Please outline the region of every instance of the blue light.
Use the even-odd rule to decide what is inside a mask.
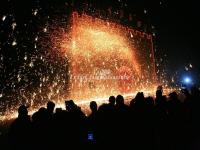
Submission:
[[[88,135],[88,140],[92,140],[90,141],[94,140],[93,133],[89,132]]]
[[[192,83],[192,79],[189,77],[185,77],[183,81],[185,84],[191,84]]]

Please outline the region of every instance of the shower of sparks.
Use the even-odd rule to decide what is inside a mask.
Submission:
[[[0,119],[5,118],[12,118],[16,112],[18,105],[25,104],[30,106],[30,111],[33,112],[50,100],[54,101],[58,106],[64,108],[64,100],[69,99],[74,99],[77,104],[88,104],[88,101],[95,100],[100,103],[105,102],[110,95],[122,94],[126,97],[134,97],[136,92],[141,91],[154,94],[156,85],[155,64],[152,41],[152,36],[145,33],[124,27],[118,24],[88,16],[84,14],[78,15],[76,12],[72,14],[71,22],[69,24],[70,16],[59,17],[58,15],[55,20],[48,16],[42,16],[42,10],[38,8],[30,11],[34,18],[20,24],[18,20],[11,14],[2,16],[1,23],[5,26],[9,25],[10,31],[5,30],[5,40],[1,44],[0,50],[7,53],[0,53],[0,68],[2,72],[1,77],[0,106],[1,110]],[[167,87],[163,73],[163,77],[160,83]],[[156,72],[162,72],[160,69]],[[37,29],[31,28],[36,26]]]
[[[108,97],[100,97],[102,98],[97,97],[99,98],[88,99],[83,101],[79,101],[75,103],[79,106],[80,106],[82,111],[87,115],[88,115],[92,112],[89,111],[91,111],[89,107],[89,103],[92,101],[96,101],[98,105],[101,105],[103,103],[108,103]],[[0,116],[0,122],[1,120],[3,121],[12,119],[17,117],[18,113],[17,114],[17,110],[12,110],[8,115],[4,116]],[[151,96],[155,97],[155,93],[156,87],[148,89],[143,89],[144,95],[145,97],[150,96]],[[123,95],[125,99],[125,102],[128,106],[130,102],[137,93],[138,92],[134,92],[134,93],[125,94]],[[178,89],[171,88],[167,88],[163,89],[163,95],[167,95],[171,92],[177,90],[178,92]],[[56,103],[56,108],[63,108],[61,109],[65,110],[65,104],[63,102],[60,102]],[[29,108],[28,111],[29,111],[29,115],[31,115],[39,109],[37,108]],[[47,107],[44,104],[42,105],[39,106],[41,107]]]
[[[107,97],[111,95],[133,93],[134,91],[144,89],[144,87],[154,87],[155,83],[154,64],[153,51],[147,51],[152,48],[151,36],[141,32],[135,31],[117,24],[88,16],[84,14],[80,15],[75,12],[72,15],[72,26],[70,34],[64,33],[63,40],[59,43],[61,51],[69,60],[69,72],[70,76],[69,87],[69,97],[74,99],[79,100],[102,97]],[[146,52],[149,58],[144,57],[140,48],[141,47],[135,46],[140,39],[146,40],[148,44]],[[146,62],[144,65],[144,58]],[[139,38],[136,40],[133,38]]]

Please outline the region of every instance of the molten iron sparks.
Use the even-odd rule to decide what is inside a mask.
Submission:
[[[81,107],[82,111],[87,115],[91,114],[90,113],[89,104],[91,101],[96,101],[98,105],[101,105],[103,103],[107,103],[108,101],[108,97],[100,97],[102,98],[90,99],[76,102],[77,105]],[[5,116],[0,116],[0,121],[10,120],[16,118],[18,114],[17,111],[18,110],[15,110],[11,112],[7,115]],[[143,89],[144,95],[145,97],[150,96],[156,97],[155,96],[156,87],[149,89]],[[125,103],[128,104],[129,104],[130,100],[132,100],[137,93],[138,92],[136,92],[132,93],[123,95],[125,99]],[[174,91],[179,91],[178,89],[168,88],[162,90],[164,95],[168,95],[170,93]],[[35,112],[41,107],[45,107],[45,105],[40,105],[42,106],[38,106],[38,108],[32,109],[34,108],[29,108],[29,115],[31,115]],[[65,106],[64,102],[60,102],[56,103],[56,108],[63,108],[61,109],[65,110]],[[1,125],[1,121],[0,123]]]
[[[43,62],[44,66],[49,66],[50,70],[46,69],[46,74],[41,74],[39,87],[39,91],[29,93],[23,89],[20,93],[30,106],[34,106],[34,108],[30,108],[31,114],[40,107],[44,106],[44,102],[38,102],[38,98],[40,101],[48,99],[52,100],[60,107],[64,108],[64,99],[72,99],[83,107],[85,112],[86,109],[85,104],[92,100],[99,101],[99,103],[105,102],[110,95],[116,95],[121,94],[126,97],[133,97],[138,91],[142,91],[151,95],[155,92],[156,82],[155,63],[152,36],[145,33],[122,26],[118,24],[91,17],[84,14],[80,15],[75,12],[72,15],[72,21],[70,29],[55,30],[51,33],[49,33],[50,41],[46,42],[42,40],[41,42],[43,47],[53,54],[53,52],[59,53],[63,58],[56,57],[52,59],[47,59],[43,61],[46,55],[42,55],[39,59]],[[0,117],[0,121],[2,119],[14,118],[12,117],[17,115],[16,111],[18,106],[16,105],[14,109],[4,116]],[[44,30],[45,34],[52,30],[45,28]],[[31,67],[36,67],[32,61],[29,65]],[[37,37],[35,41],[39,41]],[[26,61],[27,57],[24,58]]]
[[[130,39],[134,36],[139,40],[146,39],[149,45],[148,45],[147,49],[152,49],[152,41],[151,36],[122,26],[117,24],[90,17],[84,14],[80,15],[78,13],[74,12],[72,16],[72,25],[71,32],[62,41],[60,46],[63,53],[69,60],[69,70],[70,74],[69,91],[69,98],[72,98],[76,100],[91,99],[91,98],[108,97],[109,95],[124,94],[132,93],[139,90],[144,89],[144,87],[148,87],[153,88],[155,84],[155,74],[153,50],[145,52],[150,53],[152,58],[145,58],[137,45],[138,40]],[[68,38],[70,34],[71,38]]]

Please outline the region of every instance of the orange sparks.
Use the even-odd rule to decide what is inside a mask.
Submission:
[[[152,59],[152,50],[151,52],[152,45],[151,36],[147,34],[127,28],[117,24],[101,20],[102,19],[93,18],[84,14],[80,15],[75,12],[72,15],[72,27],[70,33],[71,39],[67,35],[61,43],[61,50],[69,60],[70,80],[69,90],[70,92],[69,98],[72,98],[76,100],[80,100],[103,97],[115,94],[125,94],[134,92],[136,90],[140,90],[148,86],[152,87],[155,85],[154,62]],[[142,56],[143,51],[138,46],[138,41],[142,40],[147,40],[147,48],[149,52],[147,50],[145,56]],[[151,58],[144,58],[147,56]],[[139,38],[136,40],[133,38]]]
[[[151,35],[114,23],[95,18],[87,15],[74,12],[72,15],[72,20],[70,29],[67,27],[61,28],[56,24],[57,28],[50,33],[50,41],[45,41],[46,39],[41,41],[43,47],[47,49],[52,56],[56,53],[56,57],[52,57],[49,62],[53,68],[50,72],[52,76],[51,79],[48,75],[41,78],[40,90],[29,94],[27,91],[19,92],[29,105],[34,106],[31,110],[32,111],[44,105],[43,99],[53,100],[59,107],[64,107],[64,100],[69,99],[73,99],[78,104],[83,104],[87,103],[91,100],[99,101],[100,103],[105,102],[110,95],[116,95],[121,94],[125,97],[134,97],[137,92],[140,91],[153,95],[156,89],[156,77],[154,53],[152,39]],[[16,104],[14,109],[4,116],[0,117],[0,120],[11,118],[16,114],[17,106]],[[52,79],[46,88],[42,87],[42,83]],[[34,66],[31,62],[30,67]],[[37,101],[40,98],[41,103]],[[52,45],[51,48],[47,46]]]

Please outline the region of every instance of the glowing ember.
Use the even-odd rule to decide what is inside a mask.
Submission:
[[[91,100],[95,100],[102,104],[111,95],[116,95],[120,94],[133,97],[139,90],[151,94],[155,92],[156,82],[155,65],[152,36],[145,33],[122,26],[118,24],[91,17],[84,14],[79,15],[75,11],[72,15],[72,21],[70,25],[66,21],[66,25],[60,27],[58,22],[49,26],[44,26],[41,30],[42,32],[34,37],[34,54],[25,53],[23,57],[24,63],[16,74],[16,78],[9,82],[9,86],[17,87],[16,88],[11,96],[1,93],[0,96],[9,101],[10,106],[6,106],[8,112],[3,113],[0,119],[7,119],[16,116],[16,111],[19,105],[24,104],[30,105],[30,111],[33,112],[50,100],[54,101],[58,105],[56,106],[64,107],[64,100],[69,99],[73,99],[76,103],[81,105],[86,104]],[[14,39],[12,44],[13,48],[18,46],[18,41]],[[19,88],[14,84],[25,85]],[[16,99],[15,102],[12,102],[12,96]],[[17,25],[13,23],[13,30]],[[6,16],[1,19],[5,20]]]
[[[91,99],[91,98],[108,97],[109,95],[124,94],[132,93],[139,90],[144,89],[144,87],[148,87],[153,88],[155,84],[154,63],[151,36],[116,24],[108,22],[85,15],[78,15],[75,11],[72,18],[72,28],[70,33],[66,35],[61,43],[61,51],[69,60],[70,83],[69,88],[69,98],[72,98],[76,100]],[[152,51],[146,51],[148,58],[143,57],[143,52],[145,48],[138,47],[138,41],[147,40],[146,50],[147,49]],[[136,40],[133,38],[139,38]]]
[[[81,107],[82,111],[87,115],[90,113],[89,104],[92,101],[96,101],[98,105],[101,105],[103,103],[107,103],[108,101],[108,97],[101,97],[99,98],[83,100],[75,103]],[[14,111],[10,111],[7,115],[3,116],[0,116],[0,121],[9,120],[17,117],[18,113],[17,112],[17,107]],[[143,91],[145,97],[150,96],[156,97],[155,96],[156,87],[153,88],[149,89],[144,89],[140,90]],[[125,99],[125,103],[128,104],[129,104],[130,100],[132,100],[134,98],[137,93],[138,92],[134,92],[134,93],[125,94],[123,95]],[[174,91],[179,91],[181,90],[171,88],[167,88],[163,89],[163,95],[168,95],[170,93]],[[41,107],[46,107],[46,105],[41,105],[37,107],[39,108],[29,108],[29,115],[31,115],[35,112]],[[56,108],[63,108],[61,109],[65,110],[65,103],[63,102],[60,102],[56,103]]]

